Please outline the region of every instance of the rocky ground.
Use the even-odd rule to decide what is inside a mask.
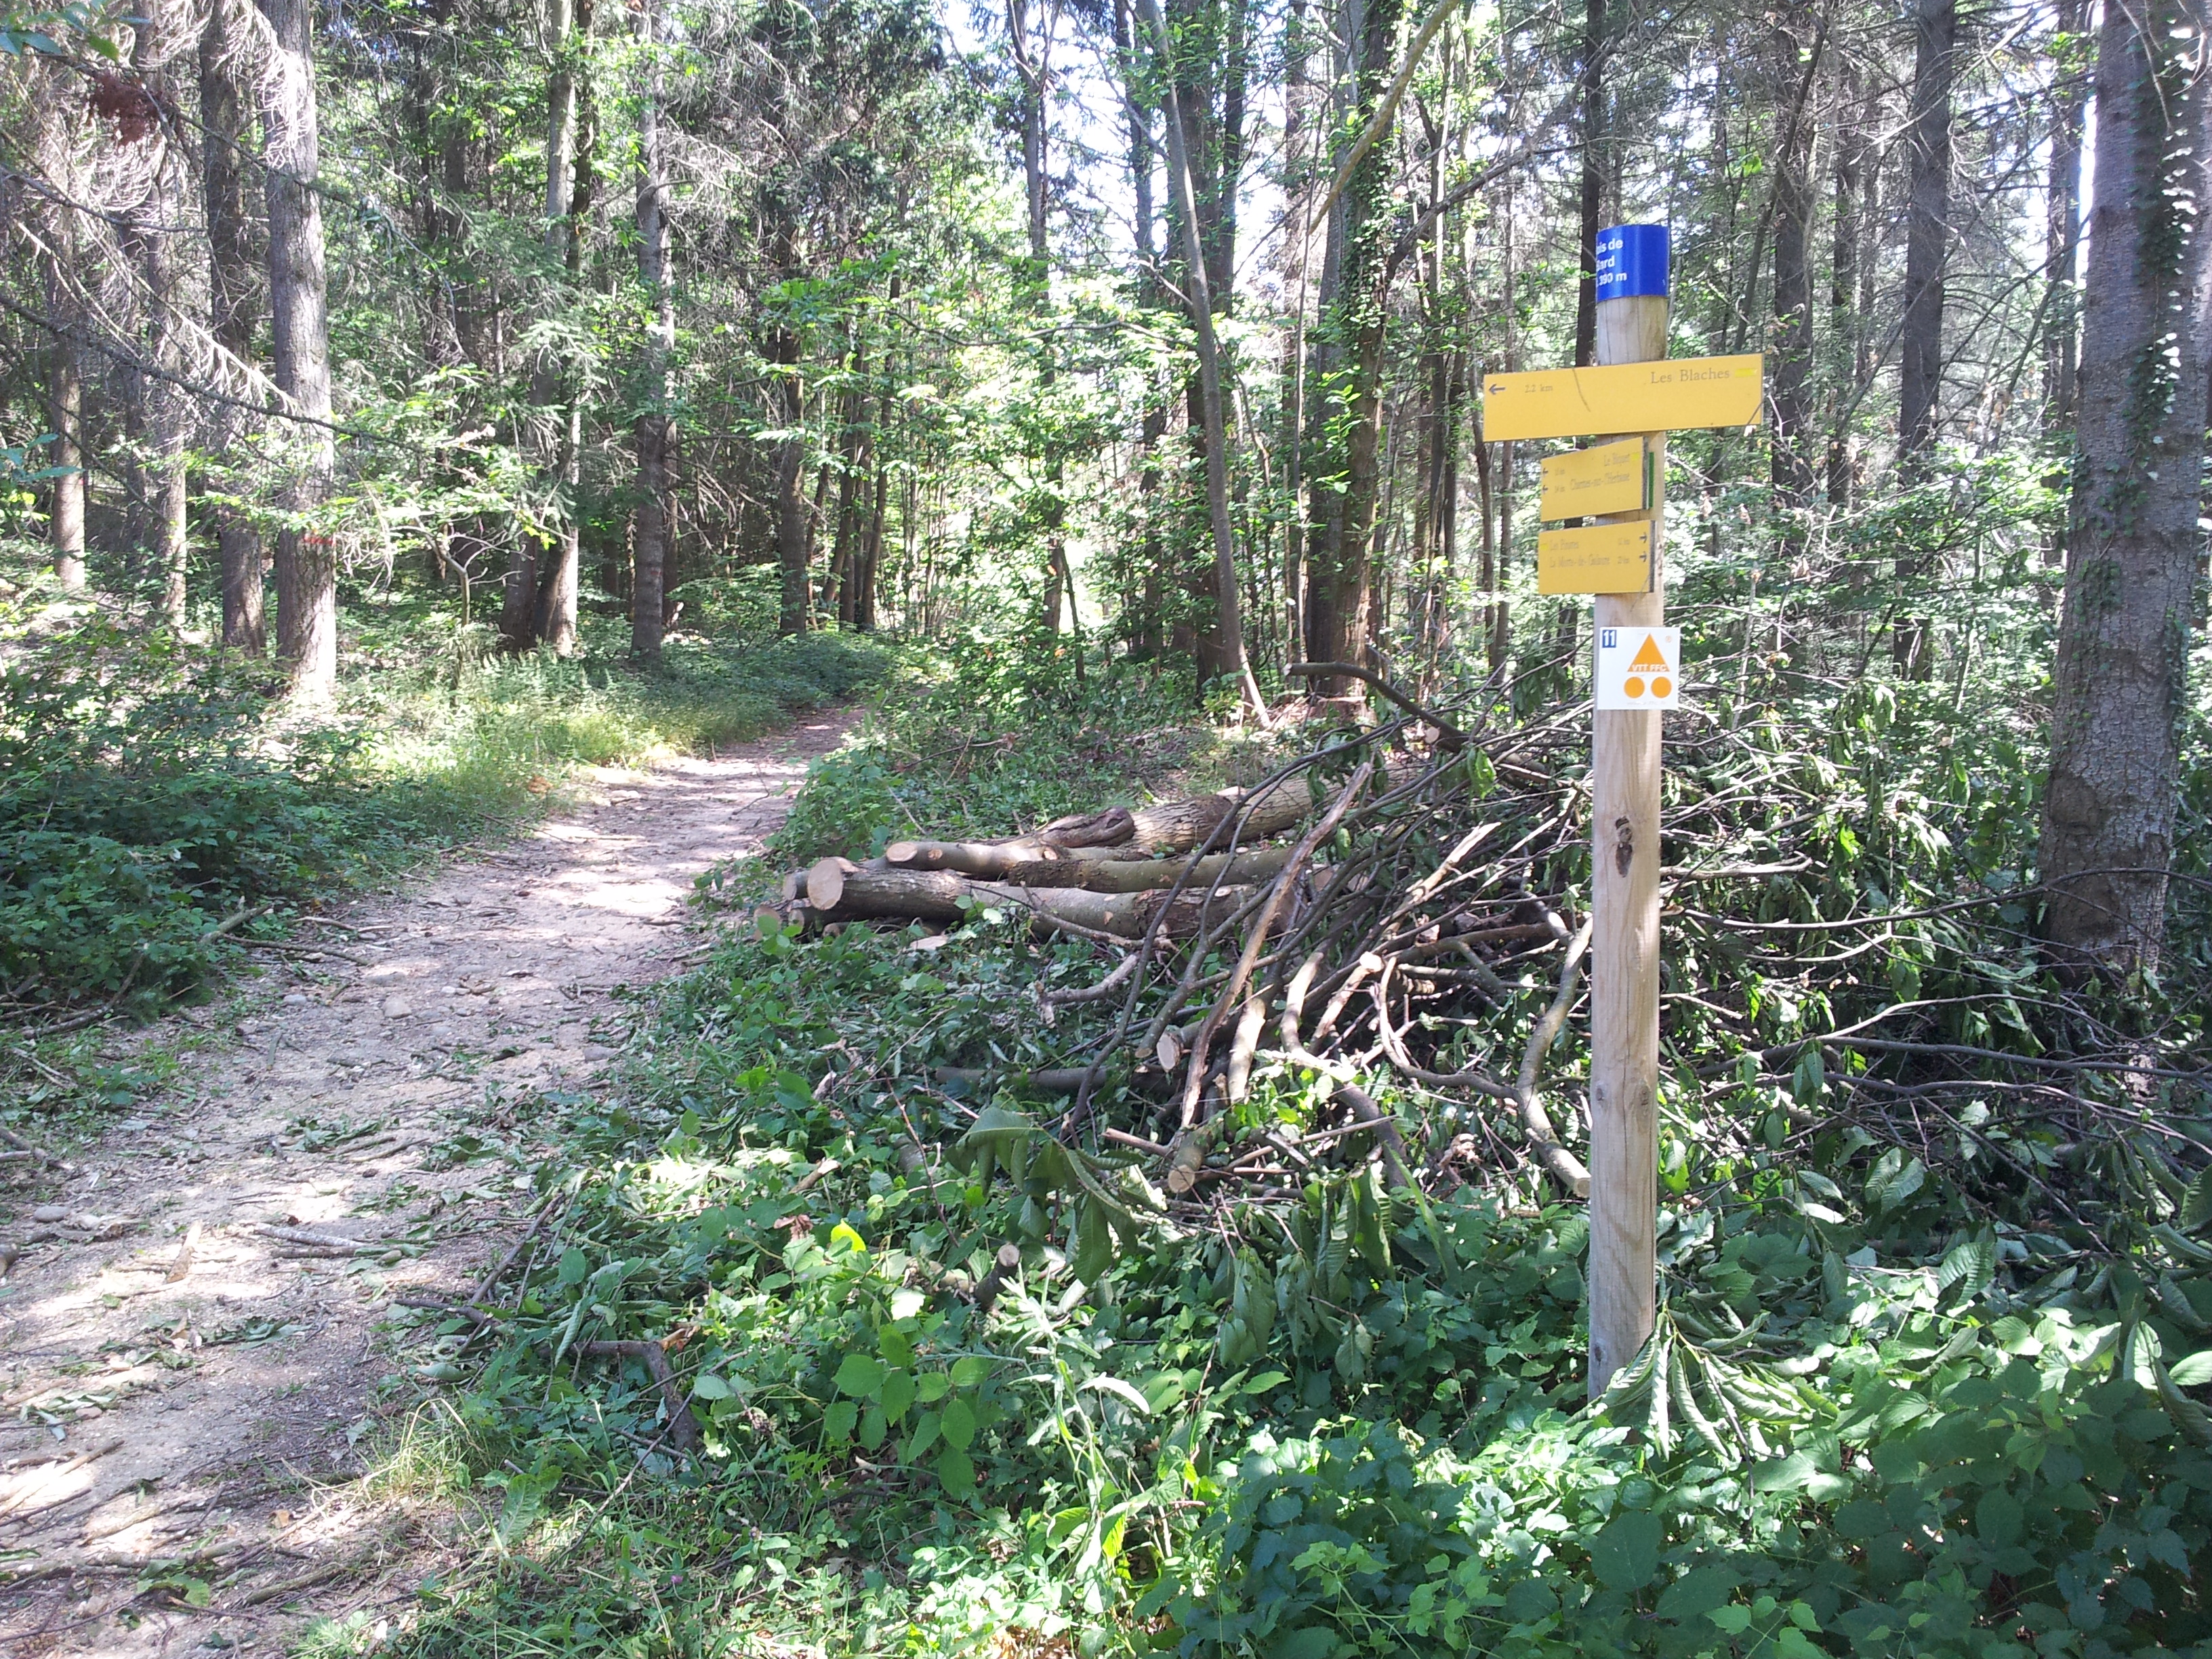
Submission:
[[[757,849],[781,819],[809,760],[839,743],[848,720],[828,713],[750,748],[638,774],[597,774],[579,800],[518,842],[307,926],[258,978],[191,1016],[176,1083],[58,1170],[21,1158],[0,1166],[0,1262],[16,1252],[0,1288],[0,1656],[139,1656],[237,1646],[276,1654],[316,1619],[368,1626],[406,1606],[452,1538],[452,1510],[365,1476],[391,1453],[403,1392],[386,1381],[435,1358],[394,1320],[396,1297],[464,1295],[512,1250],[532,1249],[533,1170],[555,1151],[533,1133],[549,1092],[590,1090],[610,1058],[625,1006],[611,994],[669,975],[696,945],[684,904],[699,871]],[[179,1041],[173,1025],[116,1043]]]

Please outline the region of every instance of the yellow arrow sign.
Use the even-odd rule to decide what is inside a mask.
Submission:
[[[1763,391],[1763,356],[1753,355],[1489,375],[1484,379],[1483,435],[1492,441],[1748,425],[1759,417]]]
[[[1630,593],[1649,592],[1651,586],[1650,521],[1644,520],[1540,532],[1538,540],[1539,592],[1544,594]]]
[[[1644,442],[1638,438],[1545,458],[1541,463],[1540,520],[1550,520],[1638,511],[1649,506]]]

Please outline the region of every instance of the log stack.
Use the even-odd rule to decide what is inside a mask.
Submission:
[[[1120,806],[1059,820],[1028,835],[989,842],[900,840],[866,864],[830,857],[786,877],[782,903],[769,909],[778,920],[811,925],[879,921],[957,921],[981,907],[1025,912],[1037,929],[1121,940],[1141,939],[1158,924],[1167,938],[1188,938],[1230,915],[1259,886],[1281,874],[1293,849],[1267,842],[1310,817],[1315,805],[1305,778],[1296,777],[1258,791],[1234,789],[1133,809]]]

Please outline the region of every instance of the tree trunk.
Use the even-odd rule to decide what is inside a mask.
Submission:
[[[252,361],[258,320],[258,290],[254,269],[242,162],[247,125],[246,85],[238,64],[245,44],[231,24],[239,0],[212,0],[199,45],[198,72],[202,124],[204,206],[210,259],[210,330],[221,348],[240,364]],[[258,656],[266,648],[260,532],[246,514],[220,505],[213,509],[220,554],[222,591],[221,644]],[[218,444],[234,441],[240,428],[239,410],[216,411]]]
[[[1579,174],[1578,280],[1575,339],[1575,363],[1586,367],[1593,363],[1595,338],[1595,240],[1602,225],[1607,147],[1607,107],[1603,79],[1604,62],[1608,49],[1607,0],[1585,0],[1585,19],[1578,75],[1582,114],[1582,139]]]
[[[50,415],[56,437],[50,464],[61,470],[52,482],[49,529],[54,572],[58,586],[65,592],[81,592],[86,586],[86,514],[87,485],[83,443],[83,388],[79,343],[73,326],[64,326],[51,347]],[[57,275],[49,285],[55,314],[60,315],[62,284]],[[58,257],[66,258],[74,245],[73,234],[57,237]]]
[[[1826,463],[1826,498],[1831,507],[1848,507],[1856,493],[1856,457],[1853,434],[1856,405],[1856,344],[1863,323],[1857,312],[1859,273],[1866,228],[1860,210],[1863,173],[1868,165],[1869,144],[1859,94],[1861,71],[1847,55],[1838,52],[1835,92],[1836,131],[1832,182],[1832,226],[1829,304],[1833,395]]]
[[[2048,936],[2064,958],[2151,971],[2159,964],[2177,807],[2177,779],[2189,643],[2197,608],[2212,270],[2211,207],[2212,102],[2194,58],[2209,26],[2205,0],[2161,0],[2145,15],[2114,3],[2106,7],[2097,61],[2098,144],[2082,316],[2078,433],[2041,847]]]
[[[1802,507],[1810,497],[1814,475],[1808,445],[1808,388],[1813,346],[1812,290],[1808,257],[1814,200],[1810,174],[1812,122],[1808,118],[1808,102],[1822,35],[1809,0],[1790,0],[1771,34],[1772,84],[1782,127],[1775,151],[1772,195],[1774,217],[1773,307],[1776,323],[1772,375],[1771,478],[1785,505]]]
[[[1900,331],[1900,408],[1899,451],[1900,470],[1909,481],[1925,477],[1937,426],[1942,372],[1942,331],[1949,223],[1954,82],[1955,76],[1956,0],[1917,0],[1915,74],[1912,86],[1904,307]],[[1901,674],[1924,680],[1933,670],[1929,623],[1923,617],[1901,617],[1893,634],[1893,655]],[[1919,557],[1909,554],[1896,563],[1900,603],[1911,603],[1910,590],[1924,574]]]
[[[2055,70],[2046,200],[2046,256],[2042,329],[2044,352],[2043,380],[2045,445],[2054,463],[2045,482],[2055,491],[2063,485],[2075,415],[2078,348],[2076,271],[2080,234],[2080,196],[2085,115],[2090,76],[2078,60],[2078,43],[2087,21],[2087,0],[2058,0],[2057,24],[2058,60]],[[2064,536],[2057,532],[2046,540],[2045,563],[2055,566],[2064,562]]]
[[[805,393],[799,371],[801,344],[794,327],[780,320],[772,335],[769,362],[780,370],[770,378],[778,427],[787,434],[777,442],[775,532],[781,592],[779,632],[787,635],[800,634],[809,628],[811,608],[807,514],[804,489],[805,441],[802,425]]]
[[[259,0],[273,38],[270,61],[260,77],[269,227],[269,279],[276,385],[294,411],[313,422],[328,422],[331,411],[325,246],[317,182],[319,167],[315,75],[313,55],[313,0]],[[313,526],[313,517],[325,503],[334,471],[334,453],[328,424],[294,424],[291,434],[305,453],[286,495],[289,522],[279,535],[275,556],[280,656],[290,665],[295,694],[312,698],[327,696],[335,687],[337,670],[336,560],[334,539]]]
[[[1329,351],[1316,365],[1316,381],[1341,385],[1319,402],[1305,446],[1314,464],[1309,554],[1307,654],[1310,660],[1364,662],[1370,652],[1372,546],[1376,520],[1390,222],[1383,210],[1394,161],[1390,133],[1380,130],[1338,196],[1324,279]],[[1391,54],[1402,9],[1400,0],[1369,0],[1358,42],[1351,131],[1366,131],[1375,123],[1392,70]],[[1321,695],[1346,695],[1357,682],[1339,678],[1316,684]]]
[[[659,659],[665,631],[665,580],[668,553],[668,470],[674,427],[668,412],[669,368],[674,334],[672,296],[669,284],[665,175],[660,128],[664,76],[659,42],[659,0],[641,0],[639,29],[646,57],[646,85],[639,116],[640,173],[636,205],[640,280],[647,294],[648,319],[644,344],[643,404],[635,428],[639,495],[633,554],[631,650],[635,656],[647,662]]]
[[[1170,182],[1184,229],[1189,307],[1197,339],[1206,440],[1206,484],[1214,550],[1215,599],[1224,658],[1229,671],[1237,677],[1244,705],[1255,714],[1263,714],[1265,707],[1244,653],[1239,588],[1229,507],[1224,408],[1206,253],[1201,244],[1191,168],[1177,98],[1170,41],[1157,0],[1137,0],[1139,11],[1170,68],[1164,77]]]
[[[543,471],[556,495],[552,534],[534,545],[529,532],[517,537],[507,579],[501,626],[503,644],[511,651],[528,651],[539,641],[540,591],[549,574],[557,581],[559,568],[568,557],[574,504],[566,492],[567,421],[561,403],[563,378],[559,362],[543,352],[531,375],[532,434]],[[543,243],[551,267],[566,273],[572,229],[571,203],[576,144],[577,81],[574,70],[575,0],[547,0],[546,30],[548,68]]]
[[[169,630],[182,630],[186,617],[188,553],[185,442],[189,412],[179,387],[158,374],[133,374],[127,413],[140,456],[132,467],[135,551],[161,584],[160,617]],[[141,272],[144,321],[142,349],[153,368],[173,374],[181,364],[171,301],[181,277],[181,246],[171,227],[185,211],[181,165],[167,133],[156,130],[137,142],[148,147],[146,192],[125,219],[120,242],[125,257]],[[173,106],[175,94],[167,68],[172,55],[163,18],[140,18],[134,29],[133,66],[150,97],[162,108]]]

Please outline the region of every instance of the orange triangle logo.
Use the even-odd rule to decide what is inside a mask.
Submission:
[[[1629,665],[1631,672],[1650,670],[1664,670],[1668,665],[1666,659],[1656,643],[1655,635],[1647,634],[1646,640]]]

